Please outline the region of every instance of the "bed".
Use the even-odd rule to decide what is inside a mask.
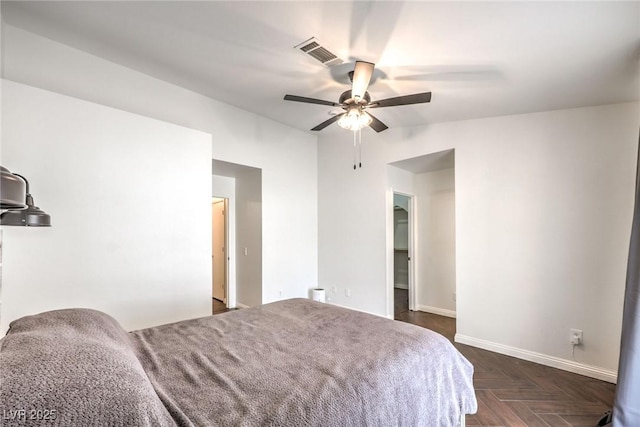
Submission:
[[[443,336],[424,328],[305,299],[293,299],[127,333],[111,316],[91,309],[56,310],[22,318],[12,322],[8,333],[0,342],[0,425],[124,426],[455,426],[478,408],[472,383],[473,367]]]

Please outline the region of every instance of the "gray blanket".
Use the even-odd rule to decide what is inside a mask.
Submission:
[[[443,336],[423,328],[303,299],[294,299],[227,313],[133,332],[139,358],[160,398],[180,426],[222,425],[247,426],[451,426],[458,425],[461,413],[475,413],[476,403],[472,382],[473,367]]]
[[[0,425],[111,426],[306,426],[456,426],[462,413],[475,413],[476,402],[472,384],[472,367],[445,338],[426,329],[307,300],[297,299],[126,333],[109,315],[91,310],[75,309],[53,311],[23,318],[12,323],[8,334],[0,342]]]

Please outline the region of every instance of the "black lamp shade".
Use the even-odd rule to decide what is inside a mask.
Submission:
[[[0,166],[2,175],[1,188],[2,209],[6,211],[0,213],[0,225],[17,226],[47,227],[51,225],[51,221],[50,216],[35,205],[32,197],[29,191],[29,184],[26,178],[21,175],[11,173],[5,168]]]
[[[25,202],[26,196],[26,182],[20,177],[12,173],[7,169],[1,166],[0,167],[1,180],[0,183],[0,209],[23,209],[28,206]]]
[[[37,207],[31,204],[26,209],[16,210],[11,210],[3,213],[0,217],[0,225],[17,226],[30,226],[47,227],[51,226],[51,219],[49,215]]]

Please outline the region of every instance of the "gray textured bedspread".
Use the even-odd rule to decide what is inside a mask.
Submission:
[[[423,328],[303,299],[292,299],[223,314],[131,332],[139,359],[159,397],[178,425],[185,426],[395,426],[458,426],[461,413],[475,413],[476,401],[472,383],[473,367],[443,336]]]
[[[127,333],[112,317],[94,310],[82,309],[56,310],[12,321],[8,334],[0,342],[0,426],[50,426],[73,427],[110,426],[296,426],[456,426],[462,413],[474,413],[477,405],[472,384],[473,367],[444,337],[423,328],[304,299],[295,299]]]
[[[99,311],[84,309],[68,309],[51,311],[31,316],[27,316],[12,322],[8,333],[0,342],[0,426],[52,426],[69,427],[116,426],[142,426],[155,427],[176,425],[155,392],[135,354],[129,334],[111,317]]]

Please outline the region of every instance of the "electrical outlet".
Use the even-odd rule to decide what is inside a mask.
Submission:
[[[345,291],[345,295],[348,297],[352,296],[351,295],[351,290],[348,288],[346,288]]]
[[[581,345],[583,342],[583,331],[581,330],[575,329],[571,329],[570,332],[570,343],[573,345]]]
[[[337,288],[336,286],[332,286],[331,291],[334,294],[338,293],[337,292]]]

